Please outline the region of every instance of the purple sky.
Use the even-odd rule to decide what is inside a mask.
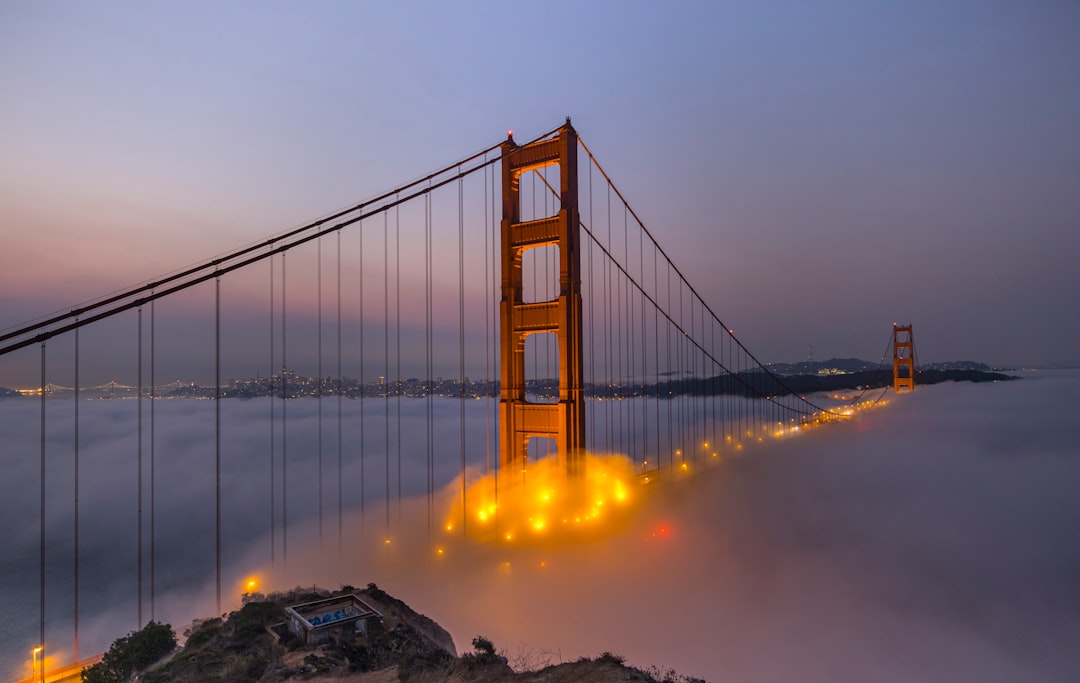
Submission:
[[[920,361],[972,359],[1009,366],[1077,363],[1080,224],[1080,45],[1074,37],[1080,10],[1074,2],[1033,3],[818,3],[795,9],[785,3],[496,3],[414,5],[397,3],[8,3],[0,7],[0,329],[228,251],[373,195],[496,142],[512,127],[521,141],[559,125],[567,114],[645,221],[709,303],[763,361],[802,360],[812,339],[816,357],[878,358],[892,321],[914,323]]]

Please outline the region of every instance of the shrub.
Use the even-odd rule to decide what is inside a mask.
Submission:
[[[176,647],[177,641],[170,625],[151,621],[140,631],[132,633],[115,641],[100,662],[83,671],[83,681],[90,683],[122,683],[129,680],[132,674],[147,667],[173,651]]]
[[[622,666],[625,662],[625,657],[606,651],[599,656],[598,661]]]

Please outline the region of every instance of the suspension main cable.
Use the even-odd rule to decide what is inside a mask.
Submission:
[[[76,308],[43,321],[35,322],[0,336],[0,342],[21,337],[25,338],[0,347],[0,356],[65,333],[77,328],[137,307],[258,262],[277,253],[283,253],[296,247],[422,196],[502,160],[502,155],[492,157],[437,182],[432,182],[434,178],[444,175],[466,163],[470,163],[499,147],[500,143],[455,164],[372,199],[299,228],[174,274],[127,290],[98,302]],[[403,197],[399,196],[403,190],[415,187],[426,179],[428,185]],[[84,319],[79,319],[80,314],[107,307],[104,311]],[[78,320],[53,329],[43,329],[73,317]],[[327,223],[359,211],[360,214],[325,227]],[[556,133],[557,129],[525,144],[542,140]],[[265,247],[272,247],[264,253],[248,256]],[[154,291],[164,284],[172,284],[170,288]],[[362,210],[376,204],[381,204],[368,212]],[[299,237],[304,233],[318,228],[317,232]],[[25,336],[42,329],[37,335]],[[211,272],[197,275],[212,268]],[[243,257],[241,261],[229,263]],[[387,201],[396,195],[396,199]]]
[[[636,213],[579,135],[578,140],[592,162],[600,172],[634,219],[652,242],[655,247],[682,281],[689,289],[693,296],[699,300],[713,318],[723,326],[723,322],[685,277]],[[736,337],[735,341],[754,363],[791,394],[798,395],[795,391],[786,385],[783,381],[756,358]],[[800,400],[821,411],[832,412],[805,399]],[[695,342],[695,346],[707,353],[700,345]],[[586,229],[590,236],[595,239],[594,235]],[[640,291],[644,292],[640,285],[636,285]],[[625,272],[616,261],[615,265]],[[756,394],[765,395],[755,389]],[[680,330],[685,334],[685,330]]]
[[[287,240],[345,216],[381,202],[401,192],[419,185],[478,159],[499,148],[504,143],[500,142],[455,163],[399,187],[286,232],[236,250],[208,261],[142,285],[132,287],[98,301],[84,305],[0,335],[0,341],[5,341],[83,314],[185,278],[205,270],[216,267],[281,241]],[[538,137],[537,141],[549,137],[559,130],[556,129]]]
[[[583,222],[579,225],[595,243],[608,259],[610,263],[632,281],[635,287],[675,329],[682,333],[688,341],[724,370],[731,373],[730,369],[721,363],[711,352],[706,349],[696,340],[660,306],[654,297],[645,291],[641,285],[635,282],[621,265],[614,258],[610,251],[604,246],[590,229]],[[759,397],[768,396],[736,373],[734,378]],[[729,332],[731,337],[749,359],[753,359],[758,366],[763,368],[754,356]],[[794,390],[790,389],[770,372],[765,370],[772,377],[791,394],[798,394]],[[832,412],[809,401],[801,399],[806,404],[825,412]],[[792,411],[807,414],[811,411],[801,411],[793,408]]]
[[[592,165],[596,167],[608,183],[609,191],[614,190],[626,210],[632,215],[644,234],[648,236],[654,247],[655,251],[664,257],[670,267],[714,320],[726,329],[728,329],[676,266],[635,212],[579,136],[579,142],[590,158]],[[833,412],[803,398],[756,358],[729,330],[729,334],[734,342],[745,352],[750,359],[792,396],[799,396],[799,400],[822,412]],[[656,302],[646,294],[643,285],[638,283],[619,263],[588,228],[583,221],[579,221],[582,228],[601,248],[610,261],[620,270],[630,283],[656,306]],[[730,374],[730,370],[717,360],[688,334],[682,326],[665,313],[666,318],[710,359]],[[750,385],[736,374],[737,379],[759,396],[768,398],[768,394]],[[544,178],[544,183],[555,196],[559,196],[556,190]],[[787,409],[809,415],[811,411],[801,411],[792,407]],[[610,197],[609,199],[609,230],[610,234]]]

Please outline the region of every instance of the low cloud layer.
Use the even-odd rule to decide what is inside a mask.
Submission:
[[[228,604],[235,605],[240,578],[256,571],[267,589],[373,581],[437,620],[465,647],[475,634],[485,634],[512,656],[537,663],[611,651],[627,656],[633,665],[669,667],[711,680],[1067,680],[1080,666],[1080,474],[1068,398],[1077,396],[1078,375],[1038,375],[1020,383],[923,387],[855,420],[723,458],[695,476],[647,487],[627,523],[619,532],[587,543],[559,547],[505,547],[465,541],[440,524],[457,494],[454,458],[440,458],[439,493],[431,534],[425,497],[408,483],[402,507],[391,505],[390,544],[380,492],[361,520],[355,511],[345,514],[346,546],[339,556],[336,512],[326,518],[320,544],[317,521],[310,513],[290,532],[289,566],[269,564],[264,460],[266,429],[255,403],[234,403],[237,421],[249,409],[252,465],[229,464],[226,479]],[[212,453],[206,454],[203,408],[177,401],[171,410],[191,410],[186,426],[162,438],[158,615],[176,624],[213,613]],[[104,460],[84,484],[84,655],[135,627],[133,521],[130,447],[110,447],[116,461]],[[4,518],[17,514],[29,523],[4,525],[3,600],[22,612],[24,625],[0,630],[0,671],[18,670],[37,634],[36,449],[33,428],[27,432],[22,452],[5,443]],[[68,541],[50,549],[50,636],[59,649],[71,641]],[[311,495],[312,450],[296,446],[289,490]],[[483,469],[482,407],[468,415],[473,470]],[[109,458],[94,448],[89,434],[129,405],[102,406],[97,428],[85,427],[86,458]],[[442,443],[457,444],[458,404],[447,405]],[[308,433],[313,402],[296,402],[296,434]],[[49,523],[60,532],[70,511],[57,501]],[[367,472],[381,487],[386,474],[375,457]],[[424,467],[424,451],[406,456],[405,467]],[[18,412],[13,403],[0,404],[2,420]]]

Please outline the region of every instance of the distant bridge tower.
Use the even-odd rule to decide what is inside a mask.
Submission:
[[[500,464],[524,468],[530,438],[551,438],[570,475],[583,471],[585,439],[585,419],[583,385],[582,312],[577,158],[578,138],[568,119],[555,137],[519,147],[510,135],[502,146],[503,215],[501,225],[502,270],[501,329]],[[525,373],[525,344],[527,335],[552,332],[557,338],[559,365],[559,397],[557,403],[531,403],[526,400]],[[559,212],[553,216],[524,222],[520,220],[520,177],[525,173],[554,165],[559,167]],[[523,299],[523,253],[530,249],[545,246],[558,246],[559,292],[557,298],[550,301],[525,303]]]
[[[894,323],[893,330],[893,362],[894,390],[898,393],[903,390],[913,391],[915,386],[914,373],[914,346],[912,330],[912,325],[900,326]]]

